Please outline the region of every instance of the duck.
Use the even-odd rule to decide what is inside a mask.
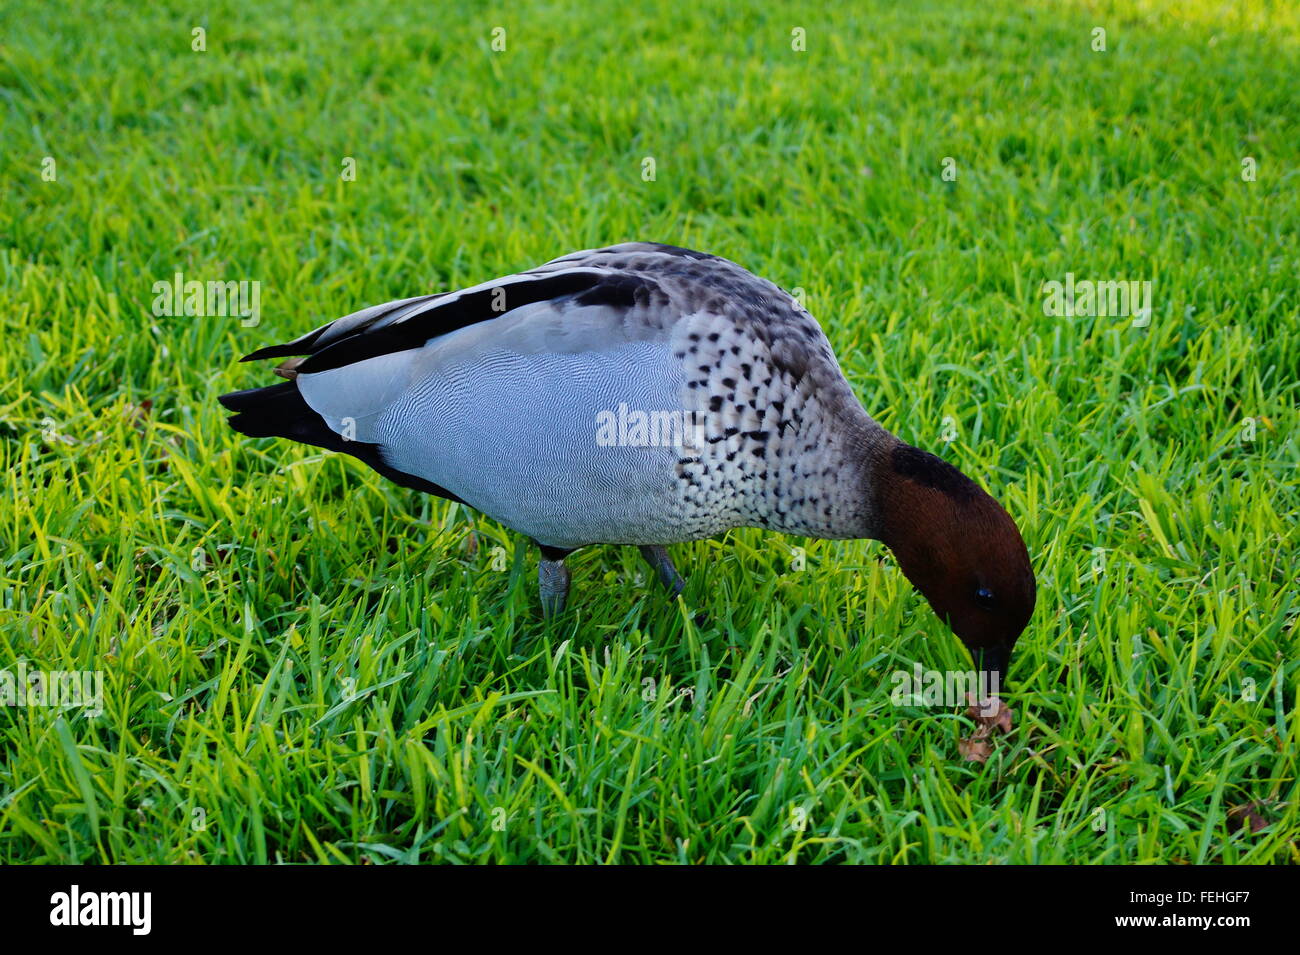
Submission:
[[[567,556],[593,544],[635,546],[673,599],[685,586],[667,547],[748,526],[806,538],[876,540],[891,551],[899,569],[970,652],[981,673],[1000,682],[1034,609],[1037,587],[1026,546],[1015,520],[980,485],[940,457],[902,441],[872,419],[850,386],[820,325],[795,296],[725,258],[672,245],[632,242],[567,254],[532,269],[455,291],[421,295],[364,308],[285,343],[260,348],[240,360],[284,359],[273,371],[284,381],[219,396],[233,430],[251,438],[281,438],[350,455],[397,484],[469,506],[531,540],[539,550],[538,583],[542,614],[551,618],[565,610],[572,586]]]

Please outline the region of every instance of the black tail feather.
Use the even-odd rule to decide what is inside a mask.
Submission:
[[[233,392],[219,396],[219,400],[227,409],[237,413],[228,421],[235,430],[251,437],[285,437],[338,451],[335,445],[342,439],[328,428],[323,418],[306,404],[294,382],[288,381],[272,386]]]
[[[294,380],[275,385],[223,394],[218,399],[224,407],[235,413],[227,421],[234,430],[250,437],[280,437],[354,456],[397,484],[459,502],[460,498],[444,488],[417,476],[394,469],[384,462],[377,444],[346,440],[330,428],[323,418],[305,402]]]

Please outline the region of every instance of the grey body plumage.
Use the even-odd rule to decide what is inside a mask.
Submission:
[[[458,292],[374,306],[248,358],[306,354],[281,366],[307,407],[319,417],[337,448],[466,503],[537,542],[554,556],[592,543],[658,546],[692,540],[743,525],[827,538],[875,537],[877,517],[863,459],[884,454],[899,442],[870,418],[852,393],[820,326],[786,291],[723,258],[652,243],[632,243],[566,255],[538,268]],[[637,433],[634,424],[645,419],[677,425],[667,443],[665,430]],[[613,441],[600,439],[614,417]],[[543,570],[555,590],[556,571]]]

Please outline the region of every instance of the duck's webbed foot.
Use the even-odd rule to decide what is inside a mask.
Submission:
[[[669,593],[670,600],[674,600],[681,594],[685,587],[685,582],[676,569],[665,547],[661,545],[641,545],[638,549],[645,560],[656,572],[662,585]]]

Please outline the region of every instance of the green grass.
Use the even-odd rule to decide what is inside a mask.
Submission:
[[[106,711],[0,708],[0,862],[620,861],[625,862],[1285,862],[1297,860],[1297,612],[1300,157],[1300,12],[1288,2],[1013,3],[1006,0],[889,4],[633,3],[592,15],[567,4],[337,4],[305,14],[287,3],[150,6],[83,4],[58,11],[24,0],[1,10],[0,461],[0,669],[101,670]],[[748,530],[674,549],[689,588],[677,607],[644,582],[634,550],[593,549],[575,556],[573,613],[550,625],[537,618],[534,558],[489,520],[389,484],[350,459],[231,433],[215,396],[270,379],[235,358],[370,303],[487,280],[569,251],[638,237],[721,253],[808,297],[866,409],[903,439],[941,453],[991,489],[1022,526],[1040,580],[1039,603],[1010,675],[1018,726],[983,767],[960,760],[956,741],[971,730],[958,708],[893,707],[890,674],[901,667],[968,668],[966,654],[873,542],[806,542]],[[1153,280],[1152,323],[1045,316],[1040,287],[1066,275]],[[261,281],[263,322],[151,315],[152,285],[180,269],[188,278]],[[1257,801],[1267,829],[1233,833],[1229,809]],[[207,28],[207,52],[190,51],[192,27]],[[1107,28],[1107,52],[1090,49],[1092,27]],[[506,27],[507,51],[490,50],[494,26]],[[806,28],[807,52],[791,51],[793,27]],[[358,160],[356,182],[339,180],[347,156]]]

